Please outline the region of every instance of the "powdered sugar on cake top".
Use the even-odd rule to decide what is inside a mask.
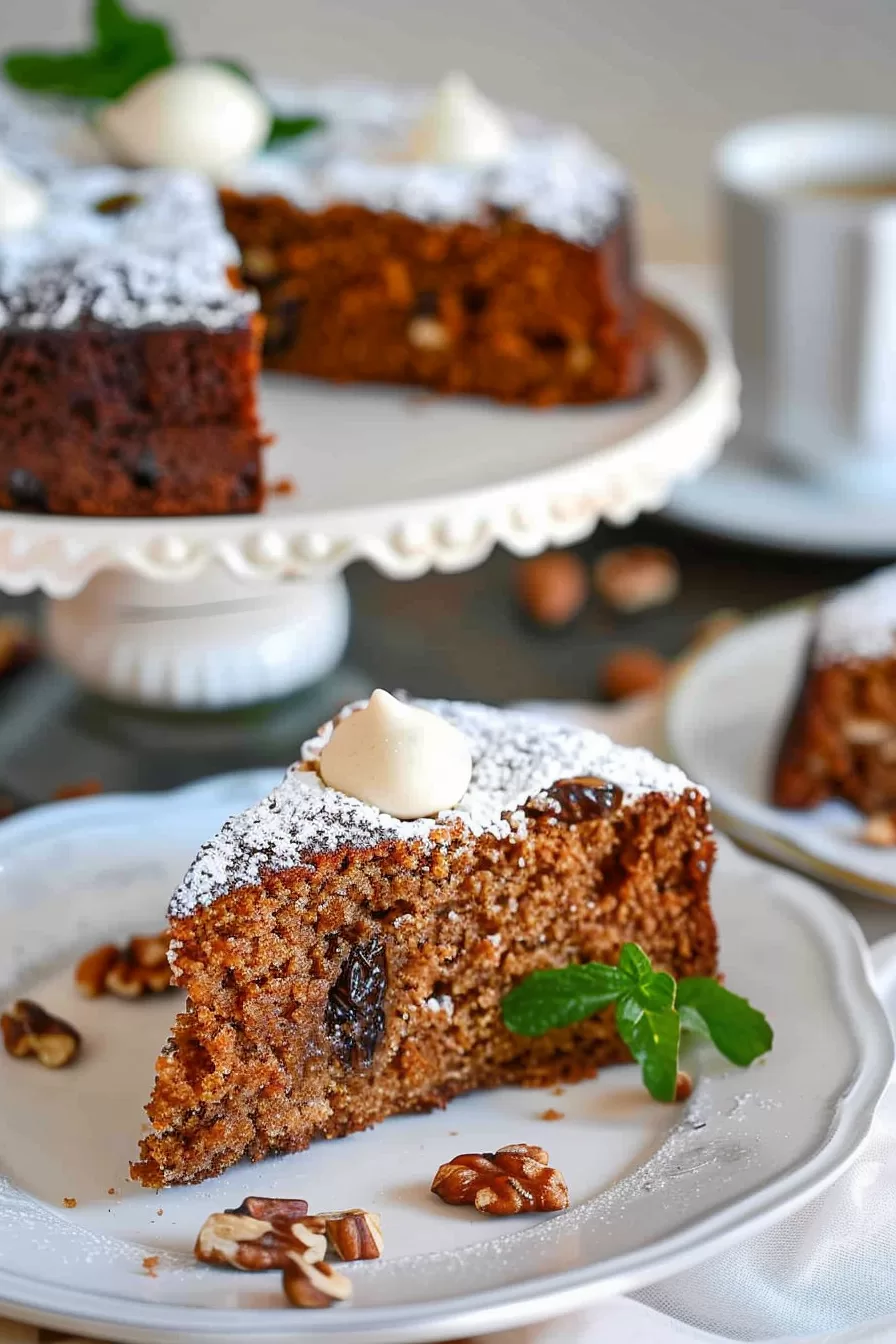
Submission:
[[[595,244],[619,218],[628,183],[622,168],[576,128],[551,126],[529,116],[513,116],[513,140],[505,157],[495,164],[449,164],[411,161],[407,153],[411,132],[431,96],[427,91],[394,89],[357,83],[302,89],[271,84],[272,101],[291,114],[319,115],[325,128],[261,156],[231,174],[227,184],[247,195],[270,192],[282,195],[302,209],[316,212],[337,203],[352,203],[377,212],[394,211],[425,222],[481,222],[489,207],[514,212],[534,226],[580,244]]]
[[[181,917],[234,888],[257,883],[265,872],[284,871],[345,848],[366,848],[397,839],[432,845],[435,830],[457,822],[471,836],[489,833],[501,839],[526,826],[522,806],[561,779],[596,775],[619,786],[627,803],[654,791],[674,798],[695,787],[677,767],[662,762],[646,750],[616,746],[605,734],[538,721],[531,716],[463,702],[412,700],[415,705],[440,715],[467,736],[474,762],[471,785],[456,809],[422,820],[402,821],[324,785],[315,771],[292,766],[282,783],[257,805],[227,821],[217,836],[204,845],[172,900],[169,914]],[[302,762],[315,762],[334,727],[332,721],[302,748]]]
[[[816,665],[859,659],[881,658],[896,654],[896,565],[879,571],[859,583],[849,586],[821,605],[817,612],[813,658]]]

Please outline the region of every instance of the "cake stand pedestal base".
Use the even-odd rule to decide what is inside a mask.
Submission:
[[[215,565],[196,577],[175,583],[149,579],[121,569],[99,573],[74,597],[47,602],[46,635],[49,652],[86,687],[110,699],[140,706],[178,710],[220,710],[279,698],[319,682],[342,659],[349,633],[349,600],[344,578],[243,580]]]

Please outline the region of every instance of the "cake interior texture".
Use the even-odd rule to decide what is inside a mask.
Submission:
[[[714,850],[705,795],[687,784],[670,793],[646,789],[631,799],[609,781],[591,778],[534,787],[532,798],[496,833],[478,833],[451,812],[424,834],[383,838],[360,827],[352,843],[338,840],[278,872],[256,861],[257,879],[200,899],[175,896],[171,912],[175,973],[188,998],[157,1066],[156,1084],[148,1110],[153,1130],[143,1138],[133,1175],[148,1186],[201,1181],[241,1159],[304,1149],[313,1139],[338,1137],[398,1114],[440,1107],[462,1092],[505,1084],[542,1085],[577,1080],[626,1057],[611,1012],[536,1039],[515,1036],[502,1023],[501,998],[531,970],[594,959],[614,962],[624,941],[638,941],[657,966],[678,974],[712,975],[716,967],[716,933],[707,894]]]
[[[248,197],[224,190],[221,198],[227,227],[241,248],[244,283],[257,289],[267,324],[264,361],[268,368],[338,381],[419,384],[447,393],[489,396],[499,400],[544,405],[630,398],[645,391],[649,376],[648,322],[632,277],[630,229],[626,217],[596,246],[584,246],[540,230],[509,212],[488,211],[482,223],[431,224],[392,212],[378,213],[353,205],[334,206],[313,214],[280,197]]]

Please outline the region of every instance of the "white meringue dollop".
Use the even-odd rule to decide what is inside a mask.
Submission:
[[[375,690],[364,708],[356,710],[337,724],[319,756],[320,776],[326,785],[369,804],[401,820],[417,820],[456,806],[469,786],[472,773],[472,758],[466,737],[439,716],[401,702],[383,690]]]
[[[423,162],[465,165],[483,165],[499,161],[505,157],[512,143],[513,135],[508,118],[479,92],[467,76],[461,73],[451,73],[440,83],[430,104],[411,133],[409,158]]]
[[[47,197],[44,188],[37,182],[22,173],[6,160],[0,158],[0,234],[16,233],[34,227],[43,217],[47,208]]]
[[[270,129],[271,115],[262,97],[245,79],[218,65],[201,63],[187,63],[171,66],[148,76],[100,113],[96,125],[101,137],[120,160],[131,166],[185,169],[210,174],[221,173],[251,158],[265,145]]]

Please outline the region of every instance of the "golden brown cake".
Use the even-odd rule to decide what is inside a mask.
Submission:
[[[610,1012],[534,1040],[515,1036],[502,1025],[501,998],[530,970],[588,960],[615,961],[625,940],[638,941],[656,965],[677,975],[712,975],[716,962],[716,933],[707,895],[714,850],[705,793],[646,751],[617,747],[600,733],[540,723],[526,716],[472,704],[415,701],[461,731],[472,755],[472,780],[458,807],[423,820],[403,821],[324,785],[316,765],[335,727],[328,723],[271,795],[230,821],[201,851],[172,900],[169,913],[173,973],[188,998],[159,1061],[149,1113],[153,1131],[142,1140],[133,1175],[148,1186],[201,1181],[239,1160],[305,1148],[314,1138],[332,1138],[370,1126],[395,1113],[432,1109],[473,1088],[576,1080],[627,1056]]]
[[[888,568],[822,602],[817,609],[797,696],[782,739],[773,777],[773,800],[777,806],[796,809],[813,807],[831,798],[844,798],[866,813],[896,808],[896,568]]]

